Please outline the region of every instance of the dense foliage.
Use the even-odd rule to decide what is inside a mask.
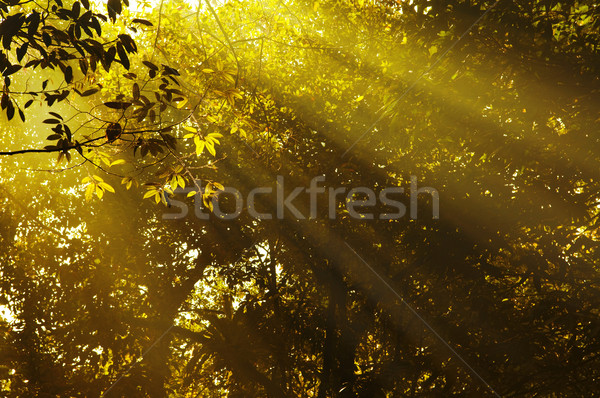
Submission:
[[[48,7],[0,0],[4,113],[0,180],[0,390],[4,396],[251,397],[549,396],[593,396],[600,374],[599,166],[600,8],[591,1],[299,1],[243,0],[193,5],[175,0],[122,9],[110,0],[106,18],[90,4],[49,1]],[[254,187],[274,187],[278,176],[284,176],[286,191],[310,185],[311,178],[324,174],[327,187],[407,188],[396,197],[418,216],[381,219],[391,209],[376,204],[373,219],[353,219],[341,202],[332,211],[324,194],[312,218],[307,194],[294,201],[304,220],[289,213],[282,219],[255,219],[246,210],[233,220],[217,218],[212,205],[231,210],[234,197],[218,194],[226,186],[237,188],[245,198]],[[440,218],[432,218],[432,196],[420,195],[417,204],[411,201],[411,175],[439,192]],[[260,195],[256,207],[276,215],[274,196]],[[189,204],[189,215],[178,220],[162,216],[179,212],[175,200]],[[37,112],[25,112],[29,100],[40,102]],[[47,151],[61,154],[50,167]],[[194,216],[195,204],[207,217]]]

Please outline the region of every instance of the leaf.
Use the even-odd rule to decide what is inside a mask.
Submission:
[[[122,132],[122,128],[120,124],[118,123],[111,123],[106,129],[106,136],[107,142],[111,143],[118,139],[121,136]]]
[[[180,76],[180,73],[175,69],[167,65],[163,64],[161,64],[164,70],[163,73],[164,76],[171,75]]]
[[[87,187],[86,190],[85,195],[86,201],[90,201],[92,198],[93,193],[95,188],[95,185],[90,183]]]
[[[204,149],[206,144],[205,141],[201,140],[199,136],[195,136],[194,141],[194,142],[196,146],[196,153],[198,156],[202,153]]]
[[[66,83],[68,84],[72,82],[73,78],[73,71],[71,66],[67,66],[64,71],[64,75]]]
[[[133,104],[130,102],[110,101],[104,103],[105,106],[112,109],[122,109],[124,110]]]
[[[15,111],[14,104],[13,106],[12,102],[9,102],[6,110],[7,118],[9,121],[14,117]]]
[[[216,152],[215,150],[214,143],[210,142],[206,142],[206,147],[208,151],[211,155],[216,156]]]
[[[136,18],[131,21],[132,23],[136,23],[147,26],[153,26],[153,24],[149,21],[144,19]]]
[[[22,66],[20,65],[11,65],[7,67],[2,74],[5,77],[13,74],[22,69]]]
[[[118,37],[123,46],[126,51],[130,53],[134,53],[137,52],[137,47],[134,40],[127,34],[119,34]]]
[[[120,183],[125,185],[127,190],[128,190],[131,188],[133,181],[134,180],[130,177],[123,177],[123,178]]]
[[[21,62],[21,61],[27,52],[27,51],[29,44],[30,43],[26,42],[22,46],[18,48],[16,52],[18,61]]]
[[[197,193],[197,191],[190,191],[187,195],[187,197],[195,196]]]
[[[96,187],[95,191],[97,196],[98,196],[98,198],[102,199],[103,195],[104,195],[104,191],[100,186],[96,186]]]
[[[117,43],[117,52],[119,56],[119,58],[123,66],[128,70],[130,69],[130,62],[124,47],[121,43]]]
[[[213,204],[210,195],[203,195],[203,202],[206,208],[207,207],[212,213],[213,209]]]
[[[101,182],[97,185],[100,187],[109,192],[113,193],[115,192],[114,188],[110,185],[104,182]]]
[[[110,166],[118,165],[120,164],[124,164],[127,162],[123,159],[119,159],[117,160],[116,160],[110,163]]]
[[[178,108],[176,109],[180,109],[182,108],[187,104],[188,100],[189,99],[185,98],[183,100],[178,103],[176,107]]]
[[[80,94],[83,97],[89,96],[98,92],[100,90],[97,88],[94,88],[86,90]]]
[[[113,22],[116,20],[116,16],[117,14],[121,14],[122,10],[122,5],[120,0],[108,0],[107,3],[107,8],[109,17]]]
[[[143,199],[145,199],[155,195],[158,191],[155,189],[150,189],[144,194]]]
[[[134,83],[133,87],[132,88],[132,93],[134,100],[138,100],[140,96],[140,89],[138,83]]]
[[[71,16],[74,20],[78,18],[80,14],[80,3],[77,1],[73,3],[73,4],[71,12]]]
[[[157,71],[158,69],[158,67],[156,65],[149,61],[142,61],[143,64],[152,70]]]
[[[221,138],[222,136],[222,134],[218,133],[211,133],[206,136],[206,141],[209,142],[213,143],[220,144],[220,141],[216,138]]]

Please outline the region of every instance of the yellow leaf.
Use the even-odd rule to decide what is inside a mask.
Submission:
[[[198,135],[195,135],[197,134],[191,133],[189,134],[184,135],[184,137],[182,138],[187,139],[192,138]]]
[[[104,181],[102,178],[96,175],[93,175],[93,178],[96,180],[101,182]]]
[[[184,129],[188,131],[196,133],[197,131],[197,129],[193,127],[189,126],[183,126]]]
[[[161,200],[161,193],[157,191],[155,195],[154,196],[155,202],[158,204]]]
[[[143,199],[149,198],[150,197],[156,194],[158,190],[152,189],[148,191],[144,194]]]
[[[219,144],[221,143],[216,139],[217,138],[211,137],[209,134],[206,138],[206,142],[208,143],[208,142],[213,143],[214,146],[214,143]]]
[[[98,198],[102,199],[104,192],[104,191],[100,186],[96,186],[96,187],[95,191],[97,196],[98,196]]]
[[[90,177],[86,177],[84,178],[83,178],[81,182],[82,184],[86,184],[90,182],[90,180],[91,182]]]
[[[214,146],[215,145],[211,142],[206,142],[206,147],[210,154],[214,156],[216,156],[216,152]]]
[[[104,182],[100,182],[98,185],[105,190],[113,193],[115,192],[113,187],[110,185]]]
[[[230,75],[226,73],[223,73],[223,77],[229,82],[233,84],[235,84],[235,79]]]
[[[117,164],[122,164],[126,163],[124,159],[119,159],[117,160],[116,160],[110,163],[110,166],[119,165]]]
[[[208,73],[206,74],[214,73],[214,70],[209,68],[206,68],[201,71],[204,73]]]
[[[195,191],[190,191],[187,195],[187,197],[190,197],[195,195],[198,193]]]
[[[213,209],[213,206],[212,201],[210,196],[205,195],[204,197],[203,195],[203,202],[206,208],[207,207],[212,213]]]
[[[94,184],[89,184],[86,189],[85,195],[86,201],[91,201],[95,186]]]
[[[196,153],[198,156],[201,155],[203,151],[205,146],[209,147],[207,146],[209,145],[204,145],[208,143],[203,142],[205,141],[198,140],[198,142],[196,142]]]
[[[185,98],[177,104],[177,109],[181,109],[182,108],[187,104],[188,100],[189,99]]]

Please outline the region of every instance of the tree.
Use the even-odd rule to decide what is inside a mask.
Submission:
[[[50,184],[20,175],[1,177],[17,206],[2,206],[2,291],[15,320],[5,326],[4,342],[17,348],[5,356],[4,388],[9,395],[156,396],[283,396],[352,397],[456,395],[585,396],[593,393],[598,375],[598,183],[595,173],[598,163],[594,94],[598,91],[597,39],[598,9],[594,4],[534,1],[525,4],[480,2],[240,2],[191,9],[183,3],[165,3],[142,18],[157,22],[158,33],[136,36],[141,59],[156,51],[177,71],[183,99],[163,114],[177,144],[161,162],[142,160],[137,180],[150,182],[145,196],[156,201],[175,199],[209,203],[222,183],[246,193],[257,186],[273,186],[277,174],[285,177],[286,187],[308,186],[312,176],[325,175],[328,187],[409,187],[397,199],[410,206],[410,175],[440,191],[441,219],[432,219],[430,198],[419,196],[417,218],[377,219],[388,208],[373,205],[374,220],[351,218],[342,202],[331,219],[325,197],[314,219],[255,220],[245,211],[234,220],[186,218],[162,221],[163,208],[141,200],[136,192],[122,190],[100,202],[83,202],[76,194],[63,194],[79,177],[45,175]],[[100,75],[108,98],[116,98],[123,86],[123,75]],[[110,170],[92,184],[115,186],[126,176]],[[181,179],[205,198],[177,194]],[[256,207],[275,214],[273,197],[263,196]],[[302,213],[310,214],[306,195],[294,202]],[[220,152],[210,153],[206,142],[221,143]],[[26,181],[29,193],[14,189],[18,181]],[[218,204],[228,210],[233,203],[223,196]],[[114,141],[115,152],[134,147]],[[132,57],[132,74],[144,67]],[[124,167],[138,164],[123,154]],[[210,185],[201,193],[199,179]]]
[[[111,73],[122,66],[126,72],[131,68],[130,58],[139,50],[130,33],[139,34],[139,27],[152,27],[152,22],[139,18],[120,20],[117,28],[107,25],[109,19],[114,23],[123,10],[121,0],[110,0],[107,4],[107,15],[99,12],[87,1],[75,1],[67,5],[59,0],[48,3],[46,9],[38,5],[15,2],[2,3],[0,33],[3,49],[0,59],[0,69],[5,77],[1,104],[9,122],[17,111],[21,121],[26,122],[25,110],[34,104],[46,105],[49,109],[49,117],[43,120],[51,131],[46,139],[52,143],[41,148],[28,148],[1,152],[4,156],[40,152],[44,153],[53,152],[58,153],[57,165],[64,159],[69,162],[74,151],[87,163],[94,164],[97,168],[108,167],[124,161],[111,159],[110,153],[100,149],[110,146],[126,146],[140,151],[143,158],[148,152],[155,156],[175,147],[175,140],[169,133],[173,124],[155,121],[167,108],[181,101],[177,71],[165,64],[158,66],[148,60],[141,60],[147,71],[139,80],[134,72],[124,73],[126,78],[134,81],[131,86],[131,95],[127,96],[120,92],[111,100],[98,103],[97,99],[86,102],[78,98],[91,98],[102,89],[111,89],[98,83],[101,74],[100,65],[106,73]],[[86,196],[90,199],[95,192],[101,198],[105,191],[115,192],[102,178],[90,177]],[[62,102],[69,104],[61,110],[55,108]],[[149,100],[147,94],[154,92],[155,99]],[[110,32],[108,36],[101,31],[103,27]],[[54,70],[60,70],[62,75],[58,77]],[[74,131],[72,126],[80,123]],[[132,179],[124,181],[130,185]]]

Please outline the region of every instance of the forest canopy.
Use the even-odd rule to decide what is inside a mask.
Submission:
[[[591,1],[367,0],[168,0],[144,1],[0,0],[0,126],[0,395],[4,397],[398,397],[412,396],[591,397],[600,380],[600,135],[600,6]]]

